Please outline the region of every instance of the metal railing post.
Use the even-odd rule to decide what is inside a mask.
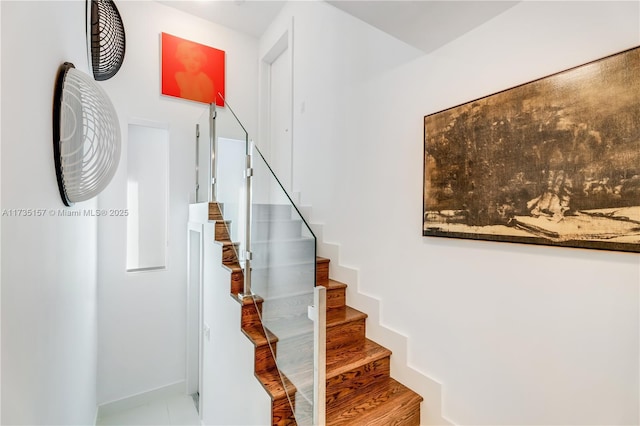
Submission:
[[[252,203],[252,185],[253,175],[252,152],[252,147],[253,141],[246,140],[246,146],[245,180],[245,251],[244,256],[245,260],[244,277],[244,285],[242,297],[247,297],[252,295],[251,284],[251,263],[252,259],[251,242]]]
[[[313,309],[314,335],[314,398],[313,425],[324,426],[326,422],[326,288],[322,286],[316,286],[314,289],[314,305]]]
[[[216,105],[215,100],[209,105],[209,120],[210,130],[209,134],[210,138],[210,164],[209,197],[208,201],[211,202],[215,201],[217,196],[216,190],[217,164],[217,150],[216,125]]]
[[[199,202],[199,151],[200,129],[200,125],[196,123],[196,132],[195,165],[195,198],[194,202],[197,203]]]

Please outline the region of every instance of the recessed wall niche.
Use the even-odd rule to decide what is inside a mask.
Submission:
[[[167,226],[169,193],[168,189],[169,169],[169,133],[168,126],[160,123],[132,122],[128,127],[127,164],[127,239],[126,268],[127,272],[165,269],[167,265],[167,249],[168,239]]]

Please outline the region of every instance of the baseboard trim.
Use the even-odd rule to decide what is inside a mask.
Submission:
[[[101,404],[98,407],[96,419],[99,418],[111,415],[118,412],[138,407],[153,401],[164,398],[185,393],[186,389],[186,382],[183,380],[168,385],[126,397],[121,399],[115,400]]]

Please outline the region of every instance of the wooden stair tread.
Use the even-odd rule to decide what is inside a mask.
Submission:
[[[348,306],[343,307],[330,309],[327,310],[326,318],[327,328],[333,327],[339,325],[353,321],[364,319],[368,317],[368,315],[362,312]]]
[[[290,382],[286,376],[282,375],[275,369],[268,370],[256,373],[256,374],[262,385],[269,394],[272,400],[287,398],[287,392],[291,398],[294,398],[295,393],[297,390],[295,386]],[[285,385],[282,384],[284,380]]]
[[[208,219],[211,220],[224,220],[222,212],[220,206],[220,204],[216,202],[209,202],[208,205]]]
[[[259,304],[264,302],[263,298],[257,295],[254,295],[250,297],[246,297],[242,298],[238,297],[238,299],[244,307],[244,305],[249,305],[255,302],[255,303]]]
[[[335,280],[330,279],[326,280],[320,279],[317,285],[325,286],[326,290],[326,303],[327,309],[332,309],[339,308],[346,305],[346,292],[347,284],[339,282]]]
[[[329,379],[365,364],[378,360],[391,355],[390,350],[366,338],[363,343],[354,345],[347,347],[336,348],[327,350],[326,357],[326,377]]]
[[[355,369],[366,364],[372,363],[383,358],[391,356],[392,352],[388,349],[368,339],[360,344],[356,344],[345,347],[336,348],[327,350],[326,359],[326,378],[327,380]],[[313,354],[312,335],[308,335],[305,342],[301,339],[296,351],[293,353],[281,354],[278,359],[283,357],[283,362],[289,366],[289,371],[294,375],[290,377],[295,383],[303,387],[312,384],[307,382],[312,376],[312,371],[302,365],[296,366],[295,358],[296,356],[301,360],[313,359]]]
[[[276,321],[266,320],[265,325],[276,333],[280,338],[287,339],[295,339],[296,337],[305,336],[310,334],[313,335],[313,323],[308,318],[306,314],[304,314],[296,318],[296,317],[289,318]]]
[[[359,367],[376,361],[391,355],[391,351],[375,342],[365,338],[363,342],[343,347],[328,349],[326,356],[326,376],[327,380],[355,369]],[[286,352],[279,351],[278,359],[288,365],[287,374],[294,374],[290,377],[295,383],[304,387],[311,384],[306,383],[312,376],[312,371],[308,370],[309,366],[304,365],[306,360],[313,359],[313,334],[307,334],[298,338],[281,341],[278,337],[273,336],[289,348]],[[266,343],[266,339],[263,335],[258,337]]]
[[[236,263],[225,264],[220,265],[231,272],[243,272],[243,268],[241,267],[239,263],[235,262]]]
[[[252,326],[248,327],[244,327],[242,330],[243,332],[250,340],[256,346],[263,346],[269,343],[275,343],[278,341],[278,337],[276,336],[267,329],[265,333],[265,328],[258,326]]]
[[[224,247],[233,246],[238,246],[238,248],[240,244],[239,242],[235,242],[228,240],[218,241],[220,240],[215,240],[214,242]]]
[[[348,286],[347,284],[331,279],[329,279],[328,283],[328,285],[322,285],[328,289],[326,290],[347,288]]]
[[[304,260],[300,260],[298,261],[289,261],[285,263],[283,262],[275,264],[269,265],[259,265],[251,264],[252,271],[256,272],[273,270],[290,268],[301,267],[307,267],[312,271],[314,266],[313,262]]]
[[[325,263],[329,263],[330,261],[330,259],[318,256],[316,256],[316,263],[320,264]]]
[[[364,425],[371,426],[420,424],[411,422],[417,416],[419,423],[419,405],[423,398],[408,388],[392,378],[386,378],[375,382],[365,388],[361,392],[343,400],[328,408],[326,426],[349,425]]]

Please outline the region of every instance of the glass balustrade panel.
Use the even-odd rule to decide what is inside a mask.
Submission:
[[[252,297],[255,308],[259,312],[264,335],[272,337],[270,348],[275,362],[274,371],[285,389],[291,411],[298,425],[309,425],[313,424],[314,394],[317,387],[314,383],[314,329],[312,320],[308,317],[308,308],[313,305],[316,267],[316,242],[315,237],[260,152],[248,139],[248,133],[229,105],[225,101],[225,107],[217,109],[215,115],[215,167],[217,175],[216,199],[221,205],[225,220],[230,221],[230,237],[236,244],[237,255],[250,288],[245,288],[245,297]],[[248,167],[246,154],[251,154],[252,179],[249,186],[245,175]],[[245,250],[250,251],[252,257],[245,259]]]
[[[246,152],[245,141],[218,137],[217,142],[217,178],[216,201],[220,204],[229,233],[231,241],[237,244],[238,250],[238,259],[242,259],[245,239],[246,212],[243,207],[247,200],[246,186],[244,173],[246,168]]]
[[[251,284],[252,292],[262,299],[262,322],[266,331],[278,337],[274,350],[277,365],[298,425],[312,424],[314,381],[314,334],[313,323],[308,314],[308,307],[313,305],[316,265],[316,242],[315,237],[258,149],[253,147],[253,172],[251,218],[251,239],[252,267]]]

